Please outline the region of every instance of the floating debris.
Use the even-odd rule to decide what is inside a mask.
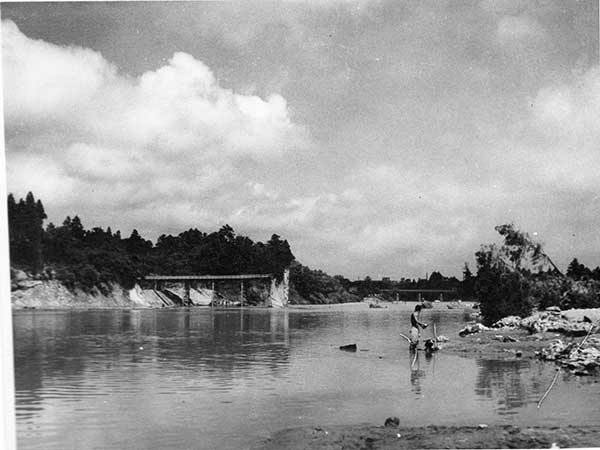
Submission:
[[[343,351],[356,352],[357,350],[357,345],[355,344],[350,344],[346,345],[343,345],[338,348]]]
[[[385,421],[384,426],[387,427],[398,427],[400,423],[399,418],[397,417],[388,417]]]

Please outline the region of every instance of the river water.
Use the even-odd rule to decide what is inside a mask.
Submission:
[[[388,416],[399,416],[402,425],[448,425],[501,424],[533,425],[596,424],[600,418],[600,390],[594,379],[563,374],[540,409],[535,406],[556,373],[553,364],[529,360],[498,361],[463,358],[439,352],[430,359],[421,354],[413,366],[406,342],[397,333],[407,334],[411,306],[399,304],[386,309],[369,309],[364,305],[279,310],[261,309],[225,310],[198,309],[70,311],[18,311],[13,314],[15,351],[17,435],[19,449],[249,449],[276,430],[292,427],[369,423],[381,425]],[[438,332],[454,339],[467,318],[462,311],[439,308],[423,311],[422,321],[436,323]],[[356,353],[341,352],[338,346],[353,343],[359,347]],[[431,327],[423,333],[428,338]]]

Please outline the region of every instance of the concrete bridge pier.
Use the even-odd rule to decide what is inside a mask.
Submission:
[[[187,306],[191,304],[190,295],[190,281],[185,279],[184,283],[184,287],[183,306]]]

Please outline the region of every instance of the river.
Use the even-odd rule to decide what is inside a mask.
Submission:
[[[540,409],[535,406],[556,373],[553,364],[529,360],[502,361],[464,358],[439,352],[429,359],[421,355],[414,363],[399,332],[407,334],[411,305],[397,304],[385,309],[368,309],[366,305],[340,306],[280,310],[264,309],[223,310],[199,309],[59,311],[15,311],[13,315],[15,351],[17,437],[19,449],[249,449],[276,430],[291,427],[368,423],[381,425],[388,416],[398,416],[402,425],[473,425],[478,423],[533,425],[596,424],[600,418],[600,391],[594,379],[563,374]],[[421,320],[437,323],[437,333],[459,340],[457,332],[467,318],[463,312],[437,304],[435,310],[425,310]],[[356,343],[359,351],[351,353],[338,350],[340,345]]]

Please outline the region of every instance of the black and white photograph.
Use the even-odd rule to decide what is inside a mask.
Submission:
[[[0,2],[2,156],[0,192],[6,200],[0,211],[2,412],[0,446],[7,450],[283,450],[487,448],[587,448],[600,446],[600,73],[599,0],[243,0],[235,1],[160,1]]]

